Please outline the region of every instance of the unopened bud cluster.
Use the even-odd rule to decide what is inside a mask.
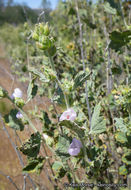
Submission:
[[[55,55],[53,54],[57,51],[56,50],[54,43],[55,42],[53,38],[53,37],[50,36],[50,30],[47,22],[46,24],[43,23],[38,23],[40,24],[36,24],[34,32],[32,33],[32,37],[36,42],[37,47],[42,50],[46,50],[50,53],[48,54]]]
[[[2,98],[6,97],[7,93],[8,94],[0,85],[0,98]]]

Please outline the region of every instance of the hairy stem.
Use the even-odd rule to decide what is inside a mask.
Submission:
[[[85,73],[86,70],[85,63],[84,59],[85,61],[84,54],[84,50],[82,40],[83,42],[83,38],[82,25],[80,18],[78,6],[78,4],[77,0],[75,0],[76,9],[78,22],[79,26],[79,31],[80,43],[81,57],[83,66],[83,70]],[[85,87],[86,101],[88,113],[89,119],[89,123],[91,129],[91,112],[88,96],[87,81],[85,83]]]
[[[61,83],[58,77],[55,69],[53,60],[51,56],[49,56],[50,61],[51,65],[51,66],[53,70],[56,74],[56,79],[58,83],[58,84],[61,89],[63,93],[66,105],[67,109],[69,108],[69,107],[66,95],[63,88]]]

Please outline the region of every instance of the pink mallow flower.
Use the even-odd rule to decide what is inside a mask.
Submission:
[[[73,138],[72,142],[69,147],[68,152],[71,156],[77,156],[79,154],[80,150],[82,147],[82,143],[78,140],[75,138]]]
[[[71,108],[68,109],[64,112],[63,113],[60,118],[59,121],[67,120],[74,121],[76,117],[77,116],[75,111]]]
[[[16,118],[19,119],[23,118],[23,116],[21,112],[20,111],[16,114]]]
[[[22,98],[23,93],[22,92],[19,88],[15,88],[13,94],[11,96],[12,99],[17,98]]]

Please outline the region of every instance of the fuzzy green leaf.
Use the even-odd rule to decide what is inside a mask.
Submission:
[[[127,143],[128,141],[126,134],[123,132],[119,132],[115,134],[115,137],[118,142],[123,143]]]
[[[122,132],[126,133],[127,131],[127,129],[123,122],[123,119],[121,118],[114,118],[115,122],[116,121],[115,125],[117,129],[118,129]]]
[[[64,126],[73,131],[80,137],[83,137],[84,135],[84,131],[83,130],[79,128],[77,124],[69,120],[64,120],[59,123],[61,125],[59,126]]]
[[[23,131],[24,130],[24,126],[21,120],[16,118],[16,113],[17,115],[18,111],[17,109],[12,109],[9,114],[5,115],[4,118],[5,121],[7,125],[11,127],[12,129],[17,130]]]
[[[104,7],[105,12],[107,12],[107,13],[115,15],[117,12],[115,8],[111,7],[109,3],[107,2],[103,5]]]
[[[68,147],[69,149],[70,143],[69,138],[66,136],[59,136],[58,142],[56,148],[57,148],[56,153],[63,161],[68,160],[70,156],[68,152]]]
[[[124,165],[120,167],[119,168],[119,174],[122,175],[127,175],[128,173],[128,171],[125,165]]]
[[[40,81],[45,82],[49,82],[49,79],[46,78],[44,74],[35,69],[31,67],[30,69],[29,67],[29,71],[39,78]]]
[[[121,48],[126,45],[128,44],[126,43],[129,43],[131,39],[131,31],[129,30],[122,32],[114,31],[111,33],[110,34],[110,39],[111,41],[109,45],[110,48],[116,50],[114,51],[119,51],[120,49]]]
[[[126,165],[131,165],[131,151],[127,152],[127,153],[123,155],[122,160]]]
[[[74,89],[76,89],[76,88],[81,86],[89,77],[91,73],[85,73],[84,71],[80,71],[76,76],[74,80]]]
[[[35,85],[34,81],[35,83],[35,79],[32,79],[29,84],[27,92],[27,102],[28,102],[36,96],[38,88],[38,87],[39,86]]]
[[[55,161],[52,166],[52,169],[56,171],[60,170],[63,166],[62,162],[56,161]]]
[[[90,134],[98,134],[106,131],[106,120],[102,117],[100,117],[100,112],[101,108],[100,103],[99,104],[95,106],[94,111],[92,117],[91,123],[91,127]]]
[[[28,164],[23,168],[23,172],[28,173],[32,173],[37,172],[35,173],[40,174],[41,171],[43,167],[45,162],[45,158],[41,157],[37,157],[39,158],[36,158],[32,160],[32,159],[28,161]]]
[[[39,155],[41,140],[41,136],[39,132],[32,134],[29,140],[28,140],[23,144],[21,144],[23,145],[19,148],[22,153],[30,157],[37,157],[38,153]]]

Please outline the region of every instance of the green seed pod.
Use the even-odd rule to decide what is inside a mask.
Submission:
[[[44,24],[43,23],[39,23],[39,30],[41,34],[44,34]]]
[[[50,33],[49,27],[47,22],[46,25],[44,27],[44,35],[48,36]]]
[[[35,32],[33,32],[32,37],[34,40],[39,41],[39,35]]]

